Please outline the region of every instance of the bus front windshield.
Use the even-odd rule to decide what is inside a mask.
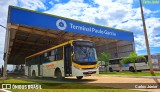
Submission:
[[[75,46],[73,50],[74,54],[73,57],[73,61],[80,62],[96,62],[97,61],[97,57],[95,48],[94,47],[86,46]]]

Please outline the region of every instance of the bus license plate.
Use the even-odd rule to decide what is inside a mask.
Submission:
[[[92,71],[88,71],[89,74],[93,72]]]

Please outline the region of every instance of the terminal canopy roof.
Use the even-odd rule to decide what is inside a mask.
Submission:
[[[98,45],[110,42],[118,41],[119,40],[123,40],[132,42],[134,41],[133,34],[132,32],[116,29],[111,28],[97,25],[83,22],[71,19],[49,14],[43,13],[38,12],[21,8],[13,6],[9,7],[7,24],[9,31],[8,29],[8,34],[6,34],[6,42],[9,41],[9,47],[5,46],[5,50],[9,55],[8,60],[8,64],[24,64],[24,59],[25,57],[40,51],[59,44],[70,40],[78,39],[91,40],[95,42],[97,46]]]

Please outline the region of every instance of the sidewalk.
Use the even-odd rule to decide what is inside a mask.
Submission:
[[[143,87],[143,84],[148,84],[146,83],[150,84],[153,83],[154,85],[158,85],[160,84],[160,80],[159,76],[152,76],[154,77],[153,79],[151,75],[150,79],[148,75],[147,79],[145,75],[145,77],[141,76],[143,77],[139,76],[140,77],[135,76],[137,77],[127,76],[120,76],[122,77],[114,76],[92,76],[88,77],[84,77],[84,79],[94,79],[97,81],[92,81],[85,83],[89,85],[102,86],[108,87],[119,88],[126,88],[127,86],[129,87],[133,86],[132,87],[136,85],[136,84],[139,85],[140,83],[140,87],[142,85]],[[136,89],[138,88],[133,88],[132,90],[149,91],[150,92],[160,92],[160,87],[157,88],[159,89],[146,89],[140,88]],[[156,77],[158,78],[155,78]],[[129,85],[126,85],[127,84]]]
[[[105,75],[102,74],[98,76],[111,77],[121,77],[134,78],[147,78],[156,79],[160,79],[160,76],[130,76],[118,75],[107,75],[103,74]]]
[[[0,92],[11,92],[11,91],[4,89],[0,89]]]

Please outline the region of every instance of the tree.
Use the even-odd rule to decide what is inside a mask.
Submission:
[[[134,64],[134,68],[136,72],[137,70],[136,69],[136,65],[135,64],[138,59],[138,57],[136,53],[137,52],[131,52],[129,56],[127,58],[123,58],[121,63],[124,65],[125,64],[129,63],[133,63]]]
[[[105,62],[105,66],[108,66],[109,62],[110,54],[105,52],[101,53],[98,57],[98,60],[102,62],[103,60]]]

